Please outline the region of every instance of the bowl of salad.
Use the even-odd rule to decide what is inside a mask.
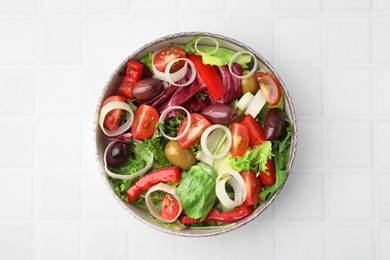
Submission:
[[[134,52],[119,65],[106,84],[98,101],[94,124],[95,151],[99,169],[105,183],[119,204],[140,221],[158,230],[175,235],[193,237],[212,236],[234,230],[256,218],[272,203],[284,185],[291,170],[295,155],[297,141],[296,130],[296,119],[292,102],[281,78],[269,63],[257,52],[239,41],[217,34],[194,32],[187,32],[166,36],[149,43]]]

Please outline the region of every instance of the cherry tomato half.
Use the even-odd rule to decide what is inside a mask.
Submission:
[[[247,197],[245,201],[244,200],[244,205],[253,205],[260,201],[260,193],[262,190],[262,185],[260,179],[257,177],[255,172],[251,171],[243,171],[242,170],[241,175],[244,180],[247,190]]]
[[[134,120],[131,129],[131,133],[134,139],[144,139],[149,137],[153,135],[154,134],[156,125],[159,119],[159,115],[157,111],[154,107],[148,105],[142,104],[137,109],[134,114]]]
[[[117,109],[110,111],[106,116],[104,120],[104,126],[109,129],[112,130],[117,130],[120,125],[122,119],[125,113],[122,109]],[[102,106],[102,107],[106,105],[108,103],[114,101],[119,101],[126,102],[128,98],[121,96],[110,96],[103,101]]]
[[[272,106],[277,105],[279,101],[281,96],[280,89],[279,85],[276,79],[275,79],[270,75],[266,73],[262,72],[257,72],[255,75],[258,81],[259,85],[264,97],[268,103]]]
[[[232,140],[232,144],[231,151],[232,157],[241,156],[243,156],[247,149],[248,149],[250,141],[250,134],[248,128],[244,125],[243,124],[234,122],[231,127]]]
[[[161,214],[161,215],[164,219],[171,220],[175,218],[178,213],[180,207],[178,202],[175,198],[175,197],[168,193],[165,193],[161,208],[162,209]]]
[[[212,125],[211,124],[206,118],[199,114],[195,113],[191,114],[191,125],[188,132],[181,138],[178,141],[181,147],[185,149],[189,149],[192,146],[200,143],[200,139],[202,134],[206,128],[207,128]],[[179,135],[185,130],[188,120],[186,117],[179,127],[178,131],[178,135]]]
[[[177,58],[184,58],[186,57],[186,53],[182,48],[174,46],[172,46],[163,49],[157,52],[158,53],[154,56],[153,63],[154,65],[158,71],[164,72],[166,67],[169,62]],[[171,70],[170,68],[170,73],[173,73],[177,71],[184,66],[185,62],[183,61],[178,61],[172,65]]]

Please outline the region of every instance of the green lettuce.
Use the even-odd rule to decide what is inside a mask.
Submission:
[[[183,174],[181,181],[177,187],[177,192],[187,216],[196,219],[200,218],[201,220],[205,219],[207,215],[213,206],[216,200],[215,185],[215,181],[217,177],[217,174],[214,169],[205,163],[199,161],[199,163],[191,167],[189,171]]]
[[[272,143],[269,141],[264,141],[263,143],[257,146],[251,150],[248,149],[242,157],[233,157],[229,159],[230,162],[234,169],[239,172],[243,170],[252,170],[258,174],[262,171],[266,171],[267,168],[266,163],[268,159],[272,157]]]

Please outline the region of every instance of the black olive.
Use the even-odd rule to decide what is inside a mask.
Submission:
[[[123,163],[129,158],[130,154],[127,144],[122,142],[118,141],[111,145],[107,152],[106,159],[108,166],[114,167],[118,167],[119,166]]]
[[[150,100],[159,95],[163,90],[163,86],[161,80],[160,80],[156,78],[147,78],[141,80],[134,85],[131,90],[132,93],[135,98],[141,101],[145,101]]]
[[[214,104],[209,106],[202,110],[201,114],[212,123],[215,124],[228,124],[232,123],[236,120],[238,116],[236,111],[229,105],[227,104]]]
[[[286,130],[286,119],[285,114],[280,110],[275,108],[269,110],[266,115],[264,123],[264,128],[265,138],[268,140],[275,140],[281,137],[285,134]]]

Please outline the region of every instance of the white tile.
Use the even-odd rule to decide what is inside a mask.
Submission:
[[[375,47],[376,60],[382,62],[390,62],[390,52],[389,48],[390,44],[390,36],[389,32],[390,24],[390,17],[386,16],[388,17],[380,17],[376,19],[375,34],[376,39],[375,37],[376,49]]]
[[[82,12],[83,6],[83,1],[75,0],[66,0],[68,1],[60,0],[42,0],[41,3],[42,12],[45,14],[78,14]]]
[[[278,64],[284,65],[286,66],[298,63],[317,63],[322,61],[322,31],[323,31],[321,18],[315,17],[287,17],[285,18],[280,18],[278,25],[279,30],[276,38],[277,44],[275,52],[277,53],[277,58]],[[308,37],[308,32],[310,32],[310,37]]]
[[[139,16],[142,16],[147,15],[151,13],[162,14],[165,16],[174,15],[176,14],[177,8],[176,1],[174,0],[166,0],[162,1],[158,0],[148,0],[146,5],[144,0],[135,0],[134,3],[134,13]]]
[[[88,220],[125,220],[133,217],[117,202],[117,201],[109,191],[103,180],[97,167],[93,168],[84,172],[82,192],[83,199],[82,210],[84,218]]]
[[[143,234],[149,243],[153,244],[153,250],[148,250],[148,259],[157,259],[161,258],[163,252],[171,252],[171,254],[166,257],[170,259],[174,258],[179,259],[184,259],[191,258],[191,255],[186,252],[188,254],[184,257],[176,257],[176,253],[178,247],[177,242],[180,238],[158,231],[151,227],[144,224],[137,220],[135,223],[130,225],[130,231],[129,242],[132,246],[132,248],[144,248],[145,240],[139,238],[139,234]],[[129,259],[137,259],[142,258],[143,254],[136,250],[129,250]],[[165,243],[161,243],[162,240]]]
[[[390,190],[388,189],[388,185],[390,182],[390,174],[379,174],[378,179],[378,192],[377,196],[378,204],[378,216],[381,221],[385,221],[390,222]]]
[[[31,220],[33,216],[33,173],[31,169],[1,169],[0,196],[0,207],[1,209],[0,220]],[[16,190],[21,192],[15,192]]]
[[[0,223],[0,242],[1,246],[0,255],[0,259],[15,260],[21,260],[19,259],[28,260],[33,260],[33,225],[28,223]]]
[[[245,225],[232,232],[227,233],[226,238],[226,259],[230,260],[241,259],[254,259],[253,253],[255,248],[254,245],[254,241],[256,241],[255,244],[261,246],[261,254],[258,255],[263,259],[268,259],[266,260],[274,259],[275,237],[275,231],[272,227],[264,225],[255,225],[258,223],[252,222]]]
[[[330,0],[326,1],[327,10],[329,11],[344,12],[366,12],[371,11],[372,1],[373,0],[356,0],[352,1],[346,0]]]
[[[307,68],[303,69],[299,68],[291,68],[287,69],[283,68],[278,70],[292,98],[293,103],[297,116],[319,116],[323,115],[323,70],[319,68]]]
[[[81,251],[80,246],[81,238],[80,225],[77,223],[59,222],[55,222],[49,223],[43,222],[35,225],[35,253],[36,259],[45,260],[50,260],[55,259],[60,260],[77,259],[81,259]]]
[[[274,1],[270,0],[246,0],[236,1],[232,0],[234,1],[230,1],[230,8],[232,12],[242,13],[246,14],[247,13],[262,13],[271,12],[273,11]]]
[[[278,0],[277,2],[278,10],[282,12],[318,12],[322,10],[322,0],[298,0],[294,1],[284,0]]]
[[[136,49],[156,39],[169,34],[177,33],[178,24],[176,20],[177,19],[167,18],[163,20],[156,18],[152,18],[142,18],[136,19],[134,24],[135,32],[133,37],[135,37],[135,43]],[[156,26],[157,23],[160,26]]]
[[[349,173],[341,172],[332,172],[329,176],[328,188],[329,204],[329,214],[331,221],[358,221],[363,222],[372,220],[373,216],[373,188],[372,173],[363,173],[365,174],[354,172]],[[357,194],[361,194],[358,197]]]
[[[88,20],[86,26],[86,60],[88,65],[97,66],[103,66],[111,68],[113,72],[120,63],[130,55],[132,51],[129,41],[129,37],[130,29],[127,20],[105,20]]]
[[[352,115],[356,116],[363,115],[369,115],[372,111],[371,106],[372,108],[372,74],[370,68],[360,68],[358,69],[329,69],[328,72],[327,91],[328,95],[327,100],[327,110],[330,115],[339,116],[348,116]]]
[[[319,121],[298,121],[298,135],[302,138],[299,138],[297,151],[296,156],[294,163],[294,167],[299,168],[320,168],[323,166],[324,136],[324,126],[323,122]]]
[[[74,65],[81,64],[82,60],[82,51],[83,47],[82,38],[82,32],[83,26],[81,20],[67,20],[43,20],[41,27],[41,45],[40,49],[42,54],[41,59],[42,64],[47,65]]]
[[[373,145],[372,126],[371,122],[362,120],[354,121],[341,120],[339,121],[329,121],[327,132],[328,134],[328,162],[329,166],[339,168],[364,168],[371,167],[373,162]],[[359,129],[359,131],[355,131],[352,129]]]
[[[389,245],[390,237],[390,227],[383,227],[379,229],[379,243],[378,241],[379,247],[379,260],[385,260],[390,259],[390,247],[387,245]]]
[[[39,170],[36,176],[36,189],[35,206],[38,219],[60,220],[73,219],[79,219],[81,216],[81,170],[75,170],[71,169],[67,170],[61,169],[52,169],[50,170]],[[53,185],[53,183],[57,184],[59,185]]]
[[[211,32],[221,34],[226,34],[226,22],[224,18],[204,17],[204,19],[194,18],[184,18],[178,23],[179,29],[179,31],[194,31]]]
[[[4,70],[0,71],[0,115],[5,116],[33,116],[35,111],[35,70],[16,69],[14,70]],[[15,106],[16,102],[23,105],[16,105]]]
[[[351,63],[360,62],[370,62],[371,58],[371,20],[367,17],[330,17],[328,20],[328,31],[327,35],[328,49],[328,61],[333,62]]]
[[[315,259],[322,260],[324,252],[323,235],[323,230],[321,227],[313,226],[280,226],[280,242],[277,246],[277,250],[280,255],[280,260],[301,259]]]
[[[390,68],[377,68],[375,71],[375,81],[377,92],[376,98],[374,103],[376,104],[376,110],[378,113],[383,114],[390,115],[390,101],[389,103],[388,98],[390,95],[390,89],[388,86],[388,82],[390,82]]]
[[[386,0],[376,0],[375,8],[377,12],[386,12],[390,11],[390,1]]]
[[[372,259],[374,251],[373,246],[373,230],[369,227],[363,227],[365,226],[357,227],[341,227],[331,227],[329,233],[330,231],[330,236],[329,240],[330,244],[330,259],[335,260],[347,260],[345,259],[363,260]]]
[[[279,219],[285,221],[320,221],[324,219],[324,180],[322,174],[317,171],[311,171],[308,173],[293,173],[288,179],[279,198],[280,200],[278,204]]]
[[[390,135],[389,137],[390,129],[390,121],[380,121],[377,126],[378,131],[378,135],[376,140],[377,144],[377,154],[376,158],[377,162],[377,165],[382,168],[390,168],[390,149],[389,151],[390,143]]]
[[[36,24],[34,21],[26,20],[0,20],[0,65],[30,65],[34,64],[36,55],[35,51],[36,41]]]
[[[39,116],[52,116],[56,117],[67,116],[80,116],[82,108],[82,98],[83,90],[82,74],[81,70],[69,69],[46,69],[40,71],[40,78],[39,80],[37,100],[38,106],[37,108]],[[50,97],[51,94],[54,97]]]
[[[37,148],[37,163],[40,168],[76,168],[81,167],[82,143],[81,120],[72,118],[60,119],[53,118],[51,119],[40,119],[37,123],[37,127],[38,137],[36,146]]]
[[[143,244],[139,247],[135,247],[133,244],[129,243],[129,237],[128,222],[99,222],[97,223],[86,223],[84,226],[84,238],[83,242],[84,252],[84,258],[87,259],[103,260],[108,259],[118,260],[125,259],[133,259],[127,257],[128,251],[132,250],[139,252],[144,252],[138,256],[145,256],[145,250],[149,250],[145,247],[146,240],[142,239],[143,234],[138,234],[139,241],[143,241]],[[153,245],[153,250],[150,250],[147,253],[156,249]]]
[[[196,13],[194,14],[200,13],[204,14],[205,13],[215,14],[216,13],[223,13],[226,9],[226,7],[227,1],[221,0],[210,1],[208,0],[198,0],[195,5],[193,2],[189,1],[180,1],[178,2],[179,6],[179,12],[182,13]]]
[[[268,18],[248,18],[243,19],[244,18],[237,18],[229,19],[229,24],[230,36],[245,44],[255,50],[265,58],[270,61],[274,60],[273,59],[274,43],[274,22],[272,17]],[[246,33],[246,31],[242,28],[248,28],[249,24],[262,24],[261,37],[255,37],[251,34]]]
[[[118,14],[127,13],[129,10],[129,1],[125,0],[117,0],[113,3],[112,1],[108,0],[87,0],[86,3],[86,9],[88,13],[99,14]]]
[[[0,154],[1,158],[0,163],[0,167],[6,167],[23,168],[30,167],[34,166],[34,153],[36,149],[34,146],[35,144],[35,136],[34,123],[32,119],[27,118],[23,118],[23,120],[18,119],[1,119],[0,136]]]
[[[226,258],[225,253],[225,244],[223,239],[216,239],[212,237],[207,237],[200,239],[192,239],[190,244],[188,239],[182,238],[178,238],[177,243],[177,259],[197,260],[202,259],[209,259],[211,258],[215,260],[221,260]],[[196,253],[189,254],[189,252],[193,252],[194,248],[197,248]]]
[[[11,14],[30,14],[36,11],[36,0],[17,0],[13,1],[1,1],[0,6],[0,14],[6,14],[4,15]]]

